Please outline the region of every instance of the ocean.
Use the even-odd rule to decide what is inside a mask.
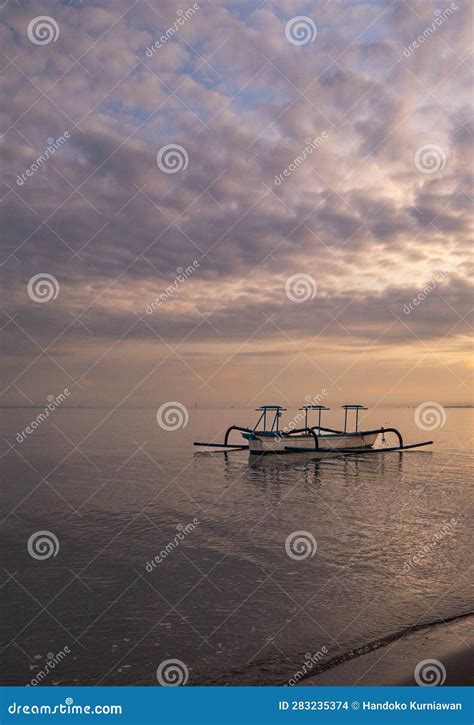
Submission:
[[[446,409],[446,424],[432,432],[418,429],[412,409],[381,409],[366,412],[362,427],[397,426],[409,443],[433,438],[435,445],[408,452],[315,461],[308,457],[263,457],[251,462],[247,451],[199,453],[192,440],[221,440],[228,424],[253,424],[256,414],[250,409],[203,410],[190,408],[187,426],[168,432],[157,425],[156,409],[57,409],[19,444],[16,437],[41,411],[31,408],[3,408],[2,413],[2,597],[9,616],[2,619],[3,685],[157,685],[157,670],[163,662],[177,659],[186,670],[187,685],[280,685],[290,682],[312,656],[312,671],[333,671],[332,684],[340,684],[336,664],[425,624],[453,619],[472,610],[472,584],[469,576],[472,461],[472,409]],[[340,427],[342,411],[332,410],[322,423]]]

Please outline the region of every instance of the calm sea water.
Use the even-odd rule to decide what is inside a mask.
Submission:
[[[4,442],[1,543],[4,566],[1,593],[10,615],[2,620],[3,684],[27,684],[66,646],[66,656],[41,680],[43,684],[157,685],[156,669],[166,659],[179,659],[189,670],[189,684],[284,684],[302,667],[307,653],[325,650],[317,666],[330,666],[331,660],[419,624],[454,617],[472,609],[472,587],[468,573],[472,460],[472,410],[448,408],[445,426],[430,433],[418,430],[413,409],[368,411],[364,426],[396,425],[409,443],[432,438],[436,445],[415,451],[318,462],[296,457],[280,460],[267,457],[252,465],[247,452],[198,454],[191,441],[219,439],[229,423],[252,424],[255,414],[248,410],[191,410],[187,427],[170,433],[158,427],[154,410],[59,409],[20,445],[14,439],[40,411],[29,409],[2,410],[2,438],[16,446],[12,450]],[[284,541],[295,531],[309,532],[318,545],[312,556],[297,561],[287,554]],[[40,530],[53,533],[60,548],[50,558],[34,559],[28,552],[28,539]],[[154,567],[147,565],[195,518],[196,522]],[[341,416],[333,410],[324,421],[329,425],[340,426]],[[412,557],[424,548],[424,556],[415,563]]]

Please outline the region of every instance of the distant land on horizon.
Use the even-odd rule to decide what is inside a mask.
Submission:
[[[160,404],[161,400],[157,400],[156,405],[152,406],[120,406],[80,405],[72,406],[58,405],[55,410],[61,409],[78,410],[80,409],[87,410],[101,409],[106,410],[153,410]],[[230,410],[234,409],[241,410],[256,410],[254,406],[237,405],[227,406],[199,406],[192,404],[188,404],[188,408],[203,410]],[[27,405],[0,404],[0,409],[44,409],[46,405],[37,404]],[[368,406],[368,410],[385,409],[415,409],[420,403],[409,405],[392,405],[376,406],[372,408]],[[474,408],[474,404],[449,404],[442,406],[446,409],[470,409]],[[290,409],[299,407],[299,404],[285,406]],[[338,403],[333,409],[341,407]]]

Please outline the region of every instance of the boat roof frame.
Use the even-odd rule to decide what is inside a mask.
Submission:
[[[299,410],[331,410],[328,407],[320,405],[305,405],[298,409]]]
[[[282,416],[282,411],[286,411],[287,409],[279,405],[265,405],[254,409],[261,414],[256,423],[253,432],[257,431],[258,426],[263,419],[264,429],[262,432],[267,433],[272,433],[276,434],[279,433],[279,421]],[[270,430],[267,430],[266,426],[267,416],[268,413],[273,415],[273,421]]]
[[[282,406],[276,405],[265,405],[259,407],[255,409],[256,411],[275,410],[282,411],[286,411],[287,409]]]
[[[349,411],[355,411],[355,433],[359,433],[359,412],[362,410],[368,410],[368,408],[360,404],[346,404],[341,406],[344,411],[344,432],[347,432],[348,414]]]

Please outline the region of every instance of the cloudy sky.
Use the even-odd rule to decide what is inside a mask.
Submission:
[[[470,308],[471,134],[470,3],[465,0],[261,0],[124,0],[4,2],[0,11],[2,175],[3,404],[39,403],[69,387],[72,405],[154,405],[166,399],[202,405],[296,404],[326,388],[331,403],[356,399],[372,405],[469,402],[471,386]]]

